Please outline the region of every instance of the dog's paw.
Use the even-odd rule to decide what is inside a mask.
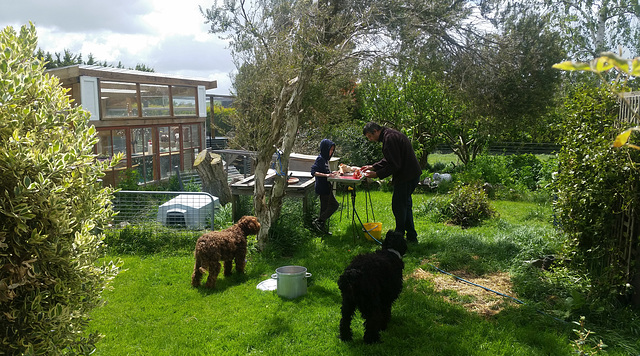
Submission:
[[[353,337],[352,330],[349,328],[345,328],[342,324],[339,332],[339,336],[340,340],[345,341],[352,341]]]
[[[366,332],[363,338],[363,339],[366,344],[372,344],[379,343],[381,342],[379,334],[377,335],[367,335]]]

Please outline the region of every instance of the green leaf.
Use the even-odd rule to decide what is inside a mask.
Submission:
[[[630,75],[635,76],[640,76],[640,57],[639,57],[632,59]]]
[[[591,66],[587,63],[579,62],[565,61],[565,62],[558,63],[553,65],[552,67],[556,69],[568,71],[592,71],[592,70]]]
[[[591,61],[591,67],[594,72],[604,72],[614,67],[609,61],[607,57],[598,57]]]
[[[618,135],[615,140],[612,146],[617,148],[627,144],[627,143],[632,131],[636,131],[640,130],[640,127],[636,126],[638,127],[633,127],[626,130]]]
[[[602,54],[601,58],[605,59],[608,63],[614,66],[624,72],[627,73],[629,72],[629,61],[626,59],[619,56],[614,53],[610,52],[607,52]]]
[[[615,140],[612,146],[617,148],[622,146],[627,143],[631,133],[631,129],[628,129],[618,135]]]

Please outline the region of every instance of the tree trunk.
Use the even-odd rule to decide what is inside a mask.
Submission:
[[[227,176],[224,170],[221,155],[211,153],[207,150],[202,150],[197,156],[195,160],[194,165],[202,181],[203,191],[219,198],[220,204],[224,206],[231,201],[231,191],[227,181]]]
[[[279,218],[287,182],[286,176],[275,176],[272,191],[267,199],[264,184],[266,173],[270,165],[275,148],[282,144],[281,164],[284,172],[288,172],[289,157],[293,147],[298,126],[301,104],[301,99],[304,91],[307,78],[296,77],[283,86],[279,97],[271,114],[272,134],[271,139],[262,146],[258,153],[255,174],[254,197],[254,206],[257,217],[261,224],[261,229],[257,236],[258,244],[258,249],[262,250],[266,247],[270,226]]]

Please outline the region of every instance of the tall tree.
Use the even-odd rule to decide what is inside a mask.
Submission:
[[[450,121],[450,109],[442,85],[432,78],[418,71],[411,73],[406,71],[401,74],[387,74],[380,70],[372,70],[364,79],[358,91],[361,104],[360,110],[363,118],[374,121],[402,130],[411,139],[421,166],[426,168],[428,160],[428,156],[435,148],[439,141],[443,126]]]
[[[105,61],[101,63],[95,59],[95,57],[90,53],[87,60],[82,60],[82,53],[75,54],[68,49],[66,49],[61,53],[55,51],[53,55],[49,52],[45,52],[39,48],[34,54],[36,58],[44,60],[45,68],[48,69],[63,67],[78,64],[97,65],[105,67],[114,67]],[[129,67],[129,69],[148,72],[154,72],[154,69],[139,62],[135,67]],[[121,62],[118,62],[117,68],[125,68]]]
[[[370,30],[368,7],[358,1],[342,0],[257,0],[251,2],[230,0],[202,11],[210,26],[210,32],[220,34],[229,39],[233,55],[239,70],[234,82],[238,112],[247,125],[243,131],[253,134],[257,160],[255,171],[254,209],[263,227],[258,236],[259,248],[265,248],[270,226],[279,216],[285,191],[286,176],[277,176],[269,196],[265,192],[264,182],[276,148],[282,148],[282,166],[284,171],[288,171],[288,161],[301,123],[322,108],[320,91],[314,89],[333,82],[335,78],[351,77],[357,65],[356,59],[365,52],[358,50],[358,41]]]
[[[463,53],[473,51],[474,47],[470,45],[485,37],[487,32],[494,29],[487,28],[488,23],[481,23],[478,15],[479,11],[477,1],[471,0],[390,0],[385,2],[381,23],[386,24],[396,64],[401,68],[419,69],[423,72],[435,74],[444,73],[447,69],[447,63]]]
[[[637,0],[534,0],[525,2],[520,0],[486,0],[482,2],[483,13],[490,17],[495,23],[514,22],[513,18],[518,18],[524,13],[533,13],[539,16],[550,18],[550,25],[562,34],[562,45],[568,52],[569,57],[575,60],[589,60],[605,51],[617,52],[621,50],[630,52],[632,56],[640,54],[640,27],[637,23],[640,19],[640,7]]]
[[[542,133],[547,130],[546,113],[554,104],[554,97],[560,82],[560,74],[551,66],[565,57],[565,53],[561,48],[558,34],[548,29],[545,19],[532,16],[519,18],[515,23],[505,24],[501,33],[494,34],[488,40],[477,43],[474,52],[465,52],[453,61],[447,79],[467,104],[472,114],[482,121],[479,133],[485,135],[491,140],[537,141],[537,137],[548,137]]]
[[[471,161],[490,140],[539,140],[547,130],[546,111],[555,104],[554,97],[559,81],[559,73],[550,67],[564,57],[557,34],[547,28],[545,19],[532,16],[517,18],[515,23],[507,23],[498,31],[484,33],[468,23],[457,26],[447,21],[440,31],[437,23],[423,12],[418,14],[404,13],[403,18],[408,21],[397,24],[398,40],[398,48],[412,44],[422,36],[424,45],[399,53],[395,71],[405,73],[402,77],[393,74],[380,79],[373,78],[372,82],[364,81],[363,92],[368,99],[364,101],[365,115],[393,125],[404,130],[414,142],[424,163],[437,138],[451,147],[464,163]],[[464,21],[469,15],[469,7],[456,1],[457,8],[450,7],[449,17]],[[444,9],[426,3],[412,9],[440,9],[439,14],[445,14]],[[410,62],[403,59],[409,56],[417,59]]]

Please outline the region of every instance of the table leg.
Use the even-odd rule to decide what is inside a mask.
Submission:
[[[376,222],[373,206],[371,198],[370,191],[371,190],[367,189],[365,195],[366,193],[365,200],[368,198],[368,199],[371,209],[372,216],[373,222]]]
[[[239,203],[240,203],[239,199],[239,195],[232,195],[231,201],[232,205],[232,218],[234,222],[238,221],[240,218],[240,216],[238,216],[239,211]]]
[[[356,212],[356,188],[352,187],[347,188],[351,191],[352,207],[352,222],[353,236],[354,244],[356,241],[356,237],[358,232],[356,226],[355,220]]]

